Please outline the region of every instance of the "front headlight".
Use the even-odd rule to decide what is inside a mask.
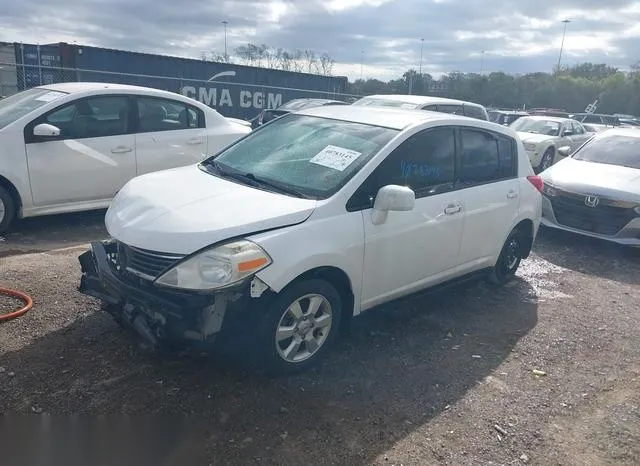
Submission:
[[[156,283],[160,285],[175,288],[203,291],[210,291],[237,283],[270,265],[272,261],[266,252],[258,245],[248,240],[238,240],[206,250],[178,264],[157,279]]]
[[[536,149],[536,145],[535,143],[525,142],[523,144],[526,150],[530,151],[534,151]]]

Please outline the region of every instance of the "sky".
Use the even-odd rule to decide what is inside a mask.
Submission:
[[[26,0],[6,2],[0,11],[0,41],[34,43],[66,42],[144,52],[198,58],[205,52],[224,53],[225,28],[221,21],[227,21],[227,49],[230,56],[236,47],[249,43],[262,44],[285,49],[310,49],[319,54],[328,53],[336,62],[332,74],[361,78],[394,79],[410,68],[419,69],[422,55],[422,71],[437,76],[451,71],[524,73],[551,70],[557,64],[563,33],[564,19],[568,19],[562,59],[563,66],[586,61],[604,63],[624,69],[640,59],[640,1],[621,0],[244,0]]]

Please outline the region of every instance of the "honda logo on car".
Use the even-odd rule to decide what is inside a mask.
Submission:
[[[599,203],[599,198],[594,196],[586,196],[584,201],[586,206],[591,207],[596,207]]]
[[[182,95],[195,99],[211,107],[234,107],[237,105],[242,108],[254,108],[258,109],[267,108],[276,108],[282,104],[282,94],[276,93],[253,92],[249,90],[240,90],[237,103],[232,98],[232,94],[229,88],[207,87],[184,86],[181,90]],[[206,81],[213,82],[218,78],[228,76],[235,77],[235,71],[227,71],[216,74]]]

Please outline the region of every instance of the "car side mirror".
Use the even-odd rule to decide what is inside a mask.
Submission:
[[[41,137],[56,137],[60,135],[60,129],[56,126],[49,124],[43,123],[35,126],[33,130],[33,135]]]
[[[571,150],[569,146],[565,146],[558,148],[557,151],[561,156],[566,157],[570,155]]]
[[[415,194],[413,190],[405,186],[393,185],[388,185],[381,188],[376,195],[372,212],[372,223],[376,225],[382,224],[386,221],[389,211],[411,211],[415,205]]]

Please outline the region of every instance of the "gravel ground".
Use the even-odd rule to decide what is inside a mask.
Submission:
[[[95,421],[97,415],[132,415],[111,417],[110,437],[122,435],[116,447],[94,442],[92,452],[110,458],[110,464],[128,464],[114,459],[136,447],[156,464],[374,465],[477,464],[595,464],[640,465],[640,252],[543,229],[532,256],[522,266],[517,280],[498,292],[480,282],[396,302],[356,319],[350,337],[342,339],[321,366],[292,377],[268,379],[248,374],[215,360],[177,357],[161,359],[141,352],[132,338],[98,310],[97,302],[76,292],[79,276],[77,257],[84,247],[29,254],[17,254],[61,245],[72,246],[104,234],[98,216],[73,229],[74,217],[63,217],[54,224],[59,235],[42,246],[47,221],[38,232],[10,234],[0,246],[0,283],[29,292],[35,300],[34,310],[20,318],[0,325],[0,439],[7,441],[0,451],[0,464],[73,464],[66,448],[56,452],[65,462],[36,463],[35,458],[52,447],[36,443],[47,415],[85,414]],[[18,451],[25,432],[14,427],[30,421],[31,449]],[[65,417],[58,419],[57,435],[64,431]],[[9,301],[0,301],[0,309],[6,310]],[[94,458],[86,464],[102,464]]]

